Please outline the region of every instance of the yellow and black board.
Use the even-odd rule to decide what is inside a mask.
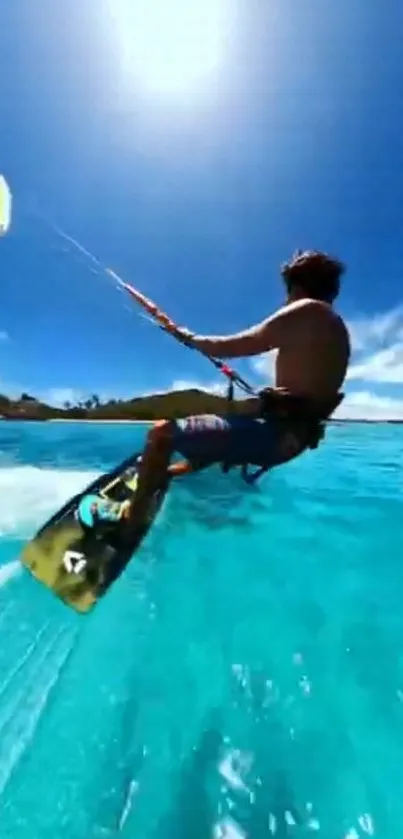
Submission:
[[[92,527],[84,526],[78,516],[79,505],[86,496],[93,495],[115,502],[132,501],[137,485],[138,453],[127,459],[112,471],[99,477],[82,492],[75,496],[45,523],[23,550],[21,557],[22,563],[36,579],[64,601],[66,605],[81,613],[89,612],[123,571],[150,528],[163,502],[168,486],[168,478],[150,500],[147,517],[140,522],[133,521],[130,516],[117,522],[102,523]]]

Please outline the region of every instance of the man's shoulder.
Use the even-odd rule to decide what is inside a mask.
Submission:
[[[284,313],[285,318],[288,312],[290,321],[296,326],[309,323],[311,327],[332,326],[347,332],[348,330],[345,322],[341,315],[328,303],[310,298],[303,298],[285,305],[279,312]]]
[[[288,303],[282,307],[279,311],[280,312],[292,314],[293,313],[319,312],[327,315],[332,314],[334,315],[333,309],[327,304],[321,301],[316,300],[312,298],[302,298],[295,301]]]
[[[306,311],[318,313],[325,317],[342,320],[341,316],[336,311],[330,303],[307,297],[286,304],[280,311],[288,312],[306,312]]]

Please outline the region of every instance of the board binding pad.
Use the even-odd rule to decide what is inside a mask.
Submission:
[[[21,556],[21,562],[39,582],[46,586],[68,606],[81,613],[88,613],[121,574],[146,535],[160,509],[168,487],[169,479],[157,490],[150,500],[146,517],[140,522],[131,520],[130,516],[117,522],[101,522],[92,527],[84,526],[78,516],[79,507],[85,496],[92,495],[115,502],[131,501],[134,497],[137,485],[139,453],[128,458],[112,471],[103,475],[87,486],[85,490],[72,498],[44,524],[24,549]]]

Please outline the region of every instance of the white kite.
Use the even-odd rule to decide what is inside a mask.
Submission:
[[[10,227],[11,222],[12,200],[11,192],[6,180],[5,180],[4,176],[0,175],[0,236],[6,235]]]

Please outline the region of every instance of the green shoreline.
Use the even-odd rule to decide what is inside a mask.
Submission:
[[[196,389],[190,389],[166,392],[124,400],[109,400],[103,403],[95,393],[91,398],[76,404],[65,403],[64,407],[58,407],[47,404],[24,392],[19,399],[12,399],[0,393],[0,420],[7,421],[92,422],[121,423],[134,423],[145,424],[161,419],[179,419],[193,414],[214,413],[220,414],[229,409],[226,397]],[[329,420],[330,424],[358,423],[363,424],[403,424],[403,419],[371,419],[363,417],[361,418],[333,418]]]
[[[24,392],[18,400],[0,394],[0,417],[4,420],[47,421],[71,421],[150,422],[160,419],[178,419],[192,414],[209,413],[221,413],[226,409],[227,403],[226,397],[196,389],[165,392],[124,400],[111,400],[103,401],[95,394],[90,398],[74,404],[66,402],[62,408],[47,404]]]

